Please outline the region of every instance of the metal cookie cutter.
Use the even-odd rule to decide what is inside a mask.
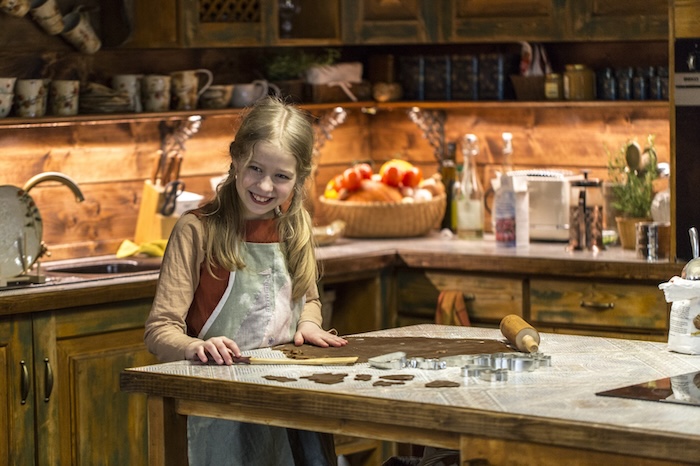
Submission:
[[[499,382],[508,380],[508,369],[488,369],[480,372],[480,379],[485,381],[492,382]]]
[[[370,366],[375,368],[382,369],[387,369],[392,370],[405,368],[406,364],[406,352],[395,352],[374,357],[367,359]]]

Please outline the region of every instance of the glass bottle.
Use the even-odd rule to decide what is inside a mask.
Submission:
[[[441,224],[441,229],[449,229],[453,232],[457,232],[453,214],[454,208],[453,204],[454,198],[454,185],[457,180],[456,157],[456,145],[453,141],[446,145],[446,150],[440,163],[440,171],[445,189],[447,199],[445,212]]]
[[[503,145],[503,171],[500,175],[499,181],[500,185],[495,191],[493,209],[493,229],[495,236],[497,246],[514,247],[516,243],[515,195],[513,188],[511,172],[512,170],[512,133],[502,133]]]
[[[478,176],[476,161],[479,150],[477,137],[473,134],[468,134],[463,137],[461,146],[463,157],[463,164],[461,172],[461,181],[455,202],[456,210],[457,236],[462,239],[474,239],[483,237],[484,221],[484,192]]]

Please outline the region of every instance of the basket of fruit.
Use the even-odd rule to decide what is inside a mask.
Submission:
[[[347,237],[368,238],[411,237],[424,235],[438,227],[446,209],[446,198],[443,185],[438,176],[424,179],[419,168],[405,161],[399,160],[392,160],[382,165],[378,174],[374,174],[369,164],[359,164],[344,171],[342,175],[335,176],[327,185],[324,194],[320,200],[326,218],[333,220],[343,220],[346,225],[343,235]]]

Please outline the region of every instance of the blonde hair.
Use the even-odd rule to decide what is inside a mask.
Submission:
[[[303,205],[306,195],[305,182],[312,172],[314,135],[310,115],[272,96],[260,101],[252,107],[244,117],[229,150],[232,162],[228,177],[218,186],[215,198],[200,208],[204,219],[206,270],[211,273],[216,264],[232,271],[246,267],[241,255],[241,245],[245,240],[245,219],[241,214],[243,205],[235,186],[235,166],[246,167],[252,157],[255,145],[259,142],[266,141],[293,155],[296,161],[296,178],[289,206],[280,213],[277,220],[280,241],[286,256],[287,266],[293,285],[292,296],[294,300],[302,298],[310,287],[318,281],[318,270],[314,249],[311,217]]]

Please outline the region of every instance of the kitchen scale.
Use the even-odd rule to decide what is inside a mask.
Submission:
[[[670,377],[663,378],[642,383],[596,393],[596,395],[640,400],[666,402],[679,404],[700,406],[700,371],[698,371]]]

